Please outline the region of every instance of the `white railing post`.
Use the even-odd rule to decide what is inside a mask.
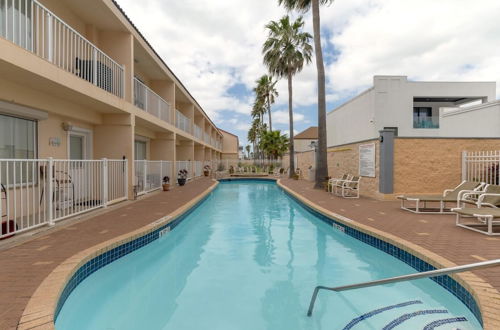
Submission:
[[[146,183],[147,175],[147,161],[145,160],[141,161],[143,162],[143,191],[147,191],[146,185],[147,181]]]
[[[163,161],[160,161],[160,185],[162,184],[163,180]]]
[[[102,159],[103,183],[103,194],[102,198],[103,202],[103,205],[106,209],[108,202],[108,160],[105,158]]]
[[[462,181],[467,180],[467,151],[462,151]]]
[[[53,22],[52,15],[48,14],[47,15],[47,25],[48,23],[47,30],[47,42],[48,52],[47,57],[48,55],[48,61],[53,63]]]
[[[97,86],[98,85],[97,82],[97,49],[95,48],[93,48],[93,67],[93,84]]]
[[[128,183],[128,163],[127,159],[125,159],[123,160],[124,164],[124,184],[124,196],[127,200],[128,198],[128,188],[129,190]]]
[[[54,200],[53,179],[53,167],[54,165],[52,156],[48,158],[47,167],[47,178],[48,182],[47,186],[48,186],[47,196],[46,201],[47,199],[47,205],[46,205],[48,213],[48,223],[49,227],[54,225],[54,221],[53,206]]]

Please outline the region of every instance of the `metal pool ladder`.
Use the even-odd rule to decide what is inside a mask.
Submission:
[[[429,271],[405,275],[382,279],[378,280],[359,283],[335,287],[316,286],[312,295],[307,315],[311,317],[317,297],[320,290],[326,290],[338,292],[386,284],[412,280],[423,278],[435,277],[445,275],[467,271],[498,266],[500,266],[500,259],[496,259],[487,261],[452,267]]]

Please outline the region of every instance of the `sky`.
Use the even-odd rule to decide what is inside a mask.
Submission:
[[[374,75],[405,75],[411,80],[442,81],[497,81],[497,98],[500,98],[500,0],[335,0],[333,5],[321,7],[322,43],[325,63],[328,112],[371,86]],[[277,5],[278,0],[118,0],[118,3],[218,127],[238,135],[241,145],[246,145],[251,119],[250,114],[254,97],[252,91],[258,78],[267,72],[262,60],[262,45],[267,36],[265,25],[272,20],[277,20],[289,13]],[[314,61],[294,77],[293,86],[294,129],[295,133],[317,124],[316,66]],[[272,108],[273,128],[288,134],[288,99],[286,79],[277,84],[279,96]],[[312,34],[312,18],[310,14],[304,14],[305,30]],[[298,13],[290,13],[294,18],[299,17]]]

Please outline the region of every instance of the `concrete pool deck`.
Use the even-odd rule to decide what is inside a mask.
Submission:
[[[79,252],[121,236],[134,232],[164,216],[178,211],[200,196],[215,184],[210,178],[202,178],[185,186],[174,189],[168,193],[158,192],[134,202],[126,202],[101,212],[88,215],[85,219],[63,221],[57,227],[46,230],[28,238],[19,237],[12,241],[3,241],[0,246],[0,329],[13,329],[17,327],[28,302],[40,285],[63,262]],[[449,215],[429,215],[415,214],[399,210],[399,202],[387,201],[378,201],[366,198],[348,200],[336,197],[323,191],[312,189],[313,184],[307,181],[282,179],[281,184],[323,208],[351,219],[356,222],[401,238],[432,252],[456,264],[462,264],[500,257],[500,239],[479,234],[455,226],[454,217]],[[490,306],[497,306],[492,310],[482,310],[483,314],[493,315],[493,323],[496,315],[500,329],[500,300],[494,300],[500,288],[500,268],[493,268],[473,273],[493,285]],[[51,327],[46,322],[47,329]]]

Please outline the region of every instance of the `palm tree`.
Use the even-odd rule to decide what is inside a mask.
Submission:
[[[265,113],[266,111],[266,109],[264,101],[257,98],[253,105],[251,113],[252,118],[257,119],[260,121],[262,121]]]
[[[250,149],[251,149],[250,145],[246,145],[245,149],[247,153],[247,157],[250,158]]]
[[[278,130],[275,131],[271,131],[263,132],[260,143],[260,148],[272,159],[277,159],[283,157],[284,153],[288,150],[289,140],[287,136],[283,134]]]
[[[320,5],[331,5],[335,0],[278,0],[279,4],[290,10],[296,9],[303,13],[309,11],[312,7],[313,26],[314,42],[315,48],[318,88],[318,146],[316,160],[315,188],[322,188],[322,182],[328,175],[327,152],[326,111],[325,75],[321,43],[320,26]]]
[[[273,77],[269,75],[265,74],[260,77],[256,82],[257,86],[253,89],[256,95],[256,99],[266,103],[267,108],[266,110],[268,114],[269,122],[269,130],[272,131],[272,126],[271,105],[275,102],[275,98],[279,95],[275,87],[277,81],[273,81]]]
[[[304,65],[311,62],[312,48],[310,41],[313,37],[308,33],[302,31],[304,24],[302,17],[291,23],[289,16],[285,16],[278,21],[272,21],[265,26],[269,30],[269,35],[263,46],[264,62],[271,74],[280,78],[286,77],[288,81],[289,107],[289,119],[290,141],[289,145],[290,161],[290,178],[294,175],[295,170],[294,163],[293,122],[293,107],[292,105],[293,99],[292,76],[301,71]]]

